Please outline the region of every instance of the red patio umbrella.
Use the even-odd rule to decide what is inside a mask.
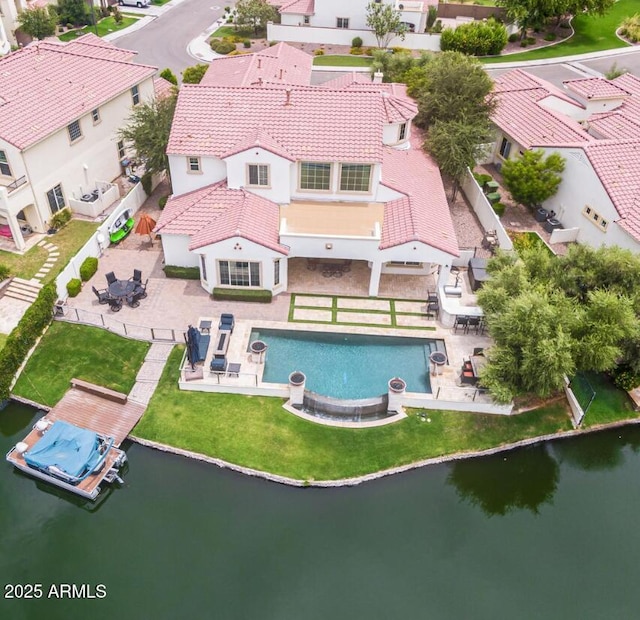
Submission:
[[[156,225],[156,221],[152,217],[145,213],[143,213],[136,224],[135,231],[136,234],[149,235],[151,245],[153,245],[152,232]]]

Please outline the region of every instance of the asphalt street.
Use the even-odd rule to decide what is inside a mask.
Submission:
[[[197,64],[198,60],[188,55],[187,48],[190,41],[206,30],[222,15],[225,5],[232,5],[232,2],[217,3],[211,0],[187,0],[165,12],[143,28],[132,33],[118,38],[114,43],[120,48],[138,51],[136,62],[156,66],[161,70],[168,67],[179,77],[181,72],[187,67]],[[139,10],[135,13],[144,13]]]

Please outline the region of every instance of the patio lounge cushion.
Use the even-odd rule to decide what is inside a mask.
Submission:
[[[218,372],[225,372],[227,365],[227,361],[225,356],[215,356],[212,360],[210,366],[211,371]]]
[[[235,324],[234,315],[232,314],[223,313],[221,316],[218,329],[223,330],[229,330],[232,332]]]
[[[210,335],[199,334],[198,349],[199,361],[204,361],[207,353],[210,342]]]

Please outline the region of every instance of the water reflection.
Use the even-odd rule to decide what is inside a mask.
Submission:
[[[44,412],[36,412],[33,408],[17,403],[12,402],[8,408],[0,416],[0,436],[7,437],[11,437],[31,426],[33,419],[37,418],[42,416]]]
[[[478,506],[488,515],[504,515],[515,509],[528,510],[535,514],[539,514],[539,506],[550,502],[556,490],[559,479],[559,467],[557,462],[545,447],[541,445],[507,452],[478,460],[471,459],[454,462],[446,482],[456,488],[458,495],[467,502]]]
[[[640,450],[640,433],[635,429],[625,428],[596,433],[579,439],[572,439],[558,444],[557,454],[560,462],[567,462],[585,471],[597,471],[612,470],[624,464],[624,450],[627,446],[636,453]]]

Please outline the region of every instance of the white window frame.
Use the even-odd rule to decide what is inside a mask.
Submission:
[[[53,214],[67,207],[63,189],[62,190],[62,185],[63,184],[59,183],[46,192],[46,196],[49,207],[52,214]],[[52,205],[52,198],[57,208],[54,209]]]
[[[249,187],[257,187],[266,188],[270,187],[270,165],[266,164],[248,163],[246,166],[246,185]],[[252,168],[255,168],[255,177],[257,181],[256,183],[251,183],[252,172]]]
[[[199,157],[195,156],[188,156],[187,159],[187,172],[190,174],[202,174],[202,170],[201,161]]]
[[[399,142],[401,142],[405,140],[407,136],[408,123],[404,122],[399,126],[398,141]]]
[[[125,144],[123,140],[119,140],[121,141],[118,141],[116,146],[118,151],[119,160],[121,160],[125,158],[126,157],[126,153]]]
[[[331,162],[300,161],[298,168],[298,189],[303,192],[307,192],[330,193],[332,189],[332,184],[333,166]],[[303,166],[328,166],[328,187],[325,188],[303,187]],[[318,175],[314,174],[313,181],[317,180]],[[309,175],[307,175],[307,181],[311,180],[310,179]]]
[[[82,130],[79,119],[69,124],[67,127],[70,143],[74,143],[83,137]]]
[[[13,177],[11,167],[8,161],[8,157],[5,150],[0,150],[0,175],[2,176]]]
[[[140,103],[140,96],[139,87],[138,85],[135,85],[131,88],[132,104],[134,107]]]
[[[220,286],[247,288],[260,288],[262,280],[261,271],[261,262],[255,261],[241,261],[220,259],[217,261]],[[243,281],[237,282],[241,277]],[[243,272],[246,268],[246,273]]]
[[[349,29],[349,18],[347,17],[337,17],[336,20],[336,28],[341,29]]]
[[[371,192],[371,188],[373,175],[373,167],[371,164],[361,163],[348,163],[340,163],[340,170],[338,182],[338,192],[343,193],[349,193],[366,194]],[[343,172],[349,168],[355,168],[357,167],[369,169],[369,174],[367,188],[365,189],[342,189],[343,181]],[[346,181],[349,181],[348,177]]]
[[[91,111],[92,120],[94,125],[96,125],[100,123],[101,122],[101,118],[99,108],[96,108]]]

